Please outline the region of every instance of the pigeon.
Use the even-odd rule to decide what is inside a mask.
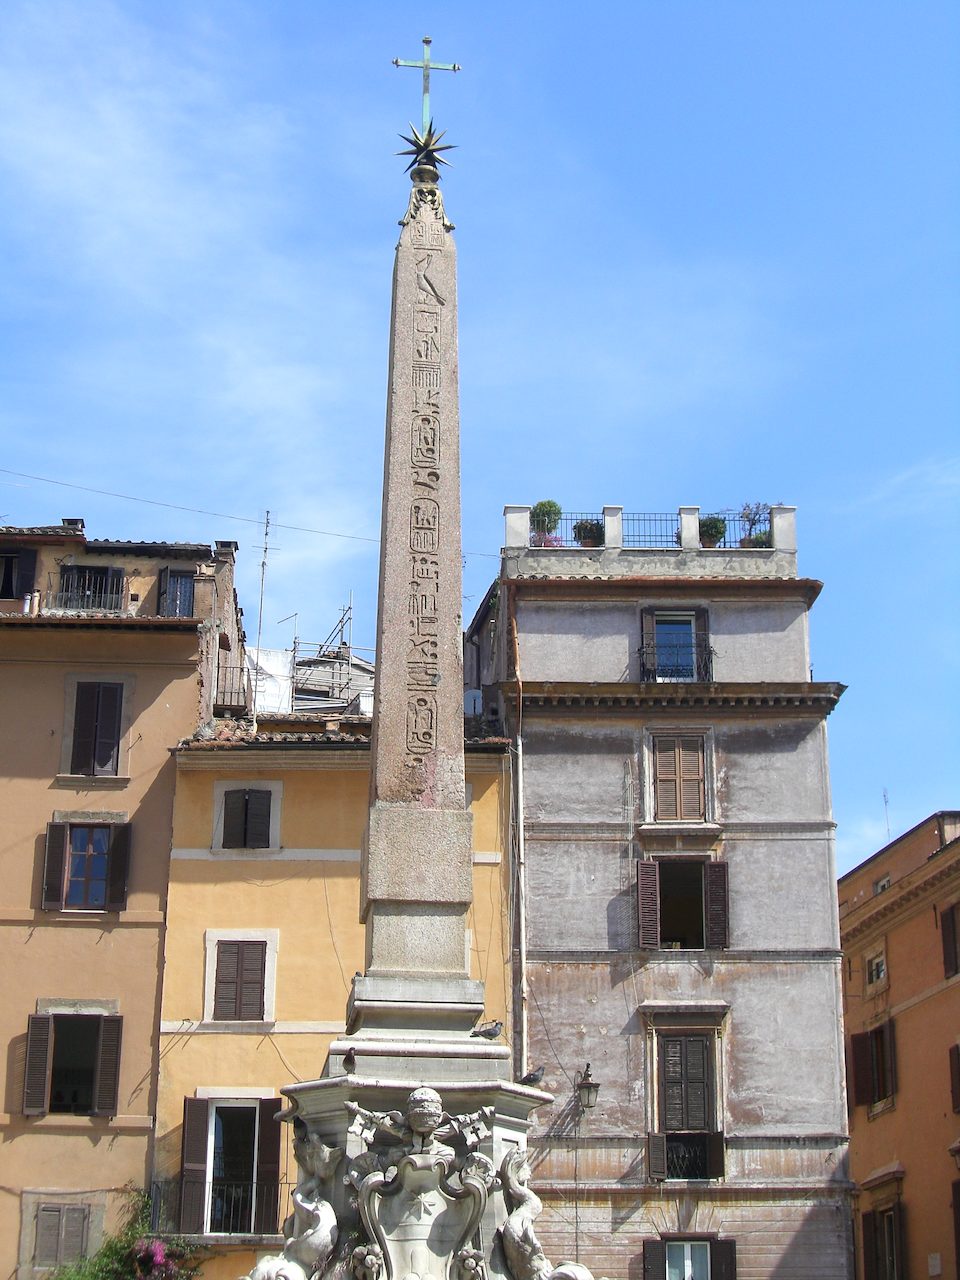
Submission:
[[[499,1019],[488,1023],[482,1024],[470,1032],[470,1036],[484,1038],[490,1040],[494,1040],[499,1038],[503,1029],[503,1023]]]
[[[544,1067],[541,1066],[527,1073],[520,1079],[519,1084],[527,1086],[535,1086],[540,1084],[544,1075]]]
[[[344,1054],[343,1061],[343,1069],[349,1073],[353,1071],[355,1066],[355,1052],[353,1048],[351,1048]]]

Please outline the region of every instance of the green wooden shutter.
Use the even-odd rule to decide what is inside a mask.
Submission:
[[[708,949],[725,948],[729,945],[728,902],[728,864],[722,861],[706,863],[704,870],[705,916],[705,945]]]
[[[129,870],[131,827],[129,823],[120,823],[112,825],[109,851],[107,897],[106,908],[111,911],[121,911],[126,907]]]
[[[28,1016],[28,1024],[24,1079],[23,1115],[43,1115],[47,1113],[52,1065],[54,1031],[52,1015],[43,1014]]]
[[[736,1280],[736,1245],[734,1240],[717,1240],[710,1241],[710,1280]]]
[[[43,910],[60,910],[63,905],[67,850],[69,831],[68,823],[48,823],[46,834],[44,868],[41,906]]]
[[[264,994],[266,943],[262,941],[246,941],[239,944],[238,1008],[237,1013],[240,1019],[245,1021],[262,1020],[264,1016]]]
[[[236,789],[225,792],[223,802],[224,806],[223,819],[223,848],[246,848],[246,790]]]
[[[254,1230],[259,1233],[274,1233],[278,1230],[281,1139],[281,1125],[276,1116],[283,1106],[282,1098],[260,1099],[258,1110],[257,1158],[256,1173],[256,1200]]]
[[[94,773],[98,776],[116,776],[118,772],[121,717],[123,688],[121,684],[105,683],[97,686],[99,692],[97,713],[94,755]]]
[[[700,821],[705,818],[704,749],[703,739],[696,737],[684,737],[679,740],[679,770],[680,818]]]
[[[60,1262],[60,1239],[62,1210],[64,1206],[57,1204],[40,1204],[37,1209],[34,1257],[34,1265],[38,1267],[56,1267]]]
[[[644,1280],[666,1280],[666,1243],[661,1240],[648,1240],[643,1242],[643,1272]]]
[[[121,1016],[107,1015],[100,1018],[100,1033],[94,1081],[92,1114],[114,1116],[118,1111],[120,1058],[123,1020]]]
[[[252,789],[247,792],[246,801],[246,825],[245,848],[270,848],[271,791],[262,789]]]
[[[940,920],[944,967],[944,975],[948,978],[956,975],[958,971],[958,960],[956,918],[957,912],[956,905],[940,912]]]
[[[660,945],[659,916],[659,864],[654,860],[640,860],[637,864],[637,878],[639,934],[639,948],[643,950],[657,950]]]
[[[184,1098],[181,1161],[181,1183],[179,1229],[186,1234],[196,1234],[202,1232],[204,1227],[206,1194],[208,1131],[209,1124],[208,1103],[205,1099]]]
[[[216,964],[214,988],[214,1003],[213,1016],[214,1020],[236,1020],[239,1016],[240,943],[232,941],[219,941],[216,947]]]
[[[86,1256],[86,1251],[89,1216],[89,1206],[69,1204],[62,1206],[60,1229],[60,1240],[59,1261],[63,1266]]]
[[[94,772],[95,745],[97,729],[98,684],[84,681],[77,684],[73,726],[73,737],[71,763],[71,774],[92,776]]]
[[[678,739],[674,737],[655,737],[654,742],[654,764],[655,816],[656,820],[675,820],[680,816],[678,759],[679,749]]]
[[[647,1132],[647,1176],[650,1181],[661,1181],[667,1179],[667,1139],[664,1133]]]

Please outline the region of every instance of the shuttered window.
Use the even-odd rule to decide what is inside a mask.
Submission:
[[[110,1116],[117,1114],[122,1030],[122,1017],[115,1015],[81,1014],[41,1014],[29,1016],[24,1078],[23,1114],[39,1116],[47,1113]]]
[[[724,1134],[716,1129],[714,1113],[714,1035],[664,1032],[658,1036],[660,1132],[647,1135],[648,1176],[652,1181],[666,1178],[703,1179],[722,1177],[724,1169]]]
[[[120,911],[126,907],[131,837],[130,824],[79,824],[51,823],[47,826],[41,906],[45,910],[95,910]]]
[[[904,1280],[906,1273],[906,1261],[904,1255],[904,1210],[902,1202],[896,1201],[893,1205],[877,1210],[867,1211],[861,1215],[861,1232],[864,1280]]]
[[[721,949],[728,947],[728,887],[727,864],[721,861],[704,862],[694,858],[642,860],[638,863],[638,899],[639,945],[641,949]]]
[[[266,941],[221,941],[217,944],[213,1020],[261,1021],[264,1016],[264,995],[266,952]]]
[[[705,799],[704,738],[697,736],[672,736],[656,736],[653,740],[654,766],[654,816],[656,821],[704,821],[706,816]]]
[[[123,685],[119,683],[77,682],[71,761],[71,774],[87,776],[116,776],[118,772]]]
[[[734,1240],[706,1239],[696,1241],[672,1240],[648,1240],[643,1242],[643,1280],[667,1280],[675,1276],[690,1276],[694,1280],[736,1280],[736,1244]]]
[[[960,950],[957,945],[960,941],[960,932],[957,927],[958,903],[939,912],[944,965],[944,974],[946,978],[954,977],[960,970]]]
[[[222,843],[224,848],[270,848],[271,791],[265,789],[239,788],[224,792],[223,837]]]
[[[21,599],[34,589],[35,570],[37,553],[32,549],[23,549],[15,553],[6,553],[0,556],[0,599]]]
[[[894,1021],[892,1019],[869,1031],[852,1034],[851,1039],[851,1056],[853,1095],[854,1105],[875,1105],[895,1096],[897,1086],[896,1053]]]
[[[195,574],[191,571],[172,570],[166,567],[161,569],[158,578],[158,615],[165,617],[192,617],[194,606],[194,582]]]
[[[38,1268],[63,1266],[86,1256],[90,1211],[88,1205],[45,1203],[39,1205],[37,1211],[35,1245],[33,1263]]]
[[[180,1230],[187,1234],[215,1233],[275,1234],[279,1227],[281,1140],[281,1124],[276,1118],[284,1103],[279,1097],[252,1101],[212,1102],[202,1099],[184,1099],[181,1163]]]

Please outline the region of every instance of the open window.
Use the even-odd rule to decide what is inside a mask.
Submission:
[[[686,610],[649,608],[642,611],[641,621],[642,641],[640,653],[640,682],[708,682],[712,680],[712,651],[709,644],[707,611],[703,609]]]
[[[685,857],[674,859],[641,860],[637,865],[639,947],[646,950],[673,949],[681,950],[720,949],[729,946],[727,863],[720,861],[705,861],[697,858]]]
[[[122,1021],[121,1016],[83,1013],[47,1014],[29,1016],[24,1079],[23,1114],[28,1115],[62,1114],[111,1116],[117,1114]]]
[[[273,1234],[279,1229],[281,1127],[275,1116],[284,1107],[281,1098],[213,1100],[185,1098],[183,1118],[180,1209],[179,1229],[186,1234]]]
[[[736,1246],[733,1240],[708,1239],[698,1238],[645,1240],[643,1250],[643,1280],[736,1280]]]
[[[657,1035],[659,1130],[647,1136],[648,1175],[651,1180],[680,1179],[686,1180],[720,1178],[724,1171],[724,1139],[716,1124],[715,1034],[665,1031]]]
[[[22,549],[12,552],[3,552],[0,556],[0,600],[22,599],[26,595],[33,591],[34,587],[37,552],[32,549]]]
[[[122,911],[126,905],[130,858],[131,828],[129,823],[56,822],[48,824],[46,836],[42,899],[42,909],[50,911]]]
[[[906,1260],[904,1254],[904,1211],[902,1202],[899,1198],[888,1205],[862,1213],[861,1220],[863,1265],[864,1280],[903,1280],[906,1274]]]
[[[69,611],[96,612],[118,612],[123,608],[124,586],[124,574],[122,568],[91,565],[62,565],[60,571],[60,583],[53,607]]]

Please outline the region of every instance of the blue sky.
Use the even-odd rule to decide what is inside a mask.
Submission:
[[[390,61],[418,57],[425,30],[438,60],[462,63],[462,74],[434,76],[434,115],[458,147],[445,180],[447,210],[458,225],[466,617],[496,570],[504,504],[553,497],[570,510],[670,511],[683,502],[728,509],[757,499],[798,505],[801,573],[827,583],[811,619],[815,676],[851,686],[829,723],[841,870],[885,842],[884,786],[893,835],[937,808],[958,807],[958,320],[960,9],[951,1],[639,0],[584,9],[571,3],[424,3],[412,12],[393,3],[83,0],[7,0],[0,12],[0,165],[2,522],[32,524],[83,514],[90,536],[241,542],[241,597],[254,630],[263,515],[269,509],[277,528],[267,572],[264,642],[290,644],[295,610],[302,640],[322,640],[352,590],[358,644],[373,644],[391,256],[408,193],[396,133],[419,118],[419,75]],[[13,472],[134,497],[136,502],[54,485]]]

